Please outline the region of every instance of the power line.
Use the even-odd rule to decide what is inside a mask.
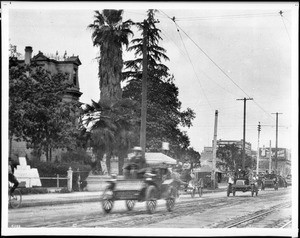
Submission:
[[[249,14],[231,15],[224,15],[216,16],[198,17],[177,17],[176,20],[179,21],[189,21],[206,20],[222,19],[233,18],[242,18],[257,17],[261,17],[276,16],[276,14],[274,13],[263,13],[261,14]]]
[[[161,10],[160,10],[163,14],[167,16],[168,18],[174,22],[177,27],[178,28],[190,39],[203,54],[219,69],[229,80],[241,90],[244,94],[250,98],[250,96],[234,81],[219,65],[203,50],[188,34],[176,23],[175,18],[175,17],[172,18],[170,17],[165,13]],[[273,118],[272,118],[270,114],[265,111],[258,103],[254,101],[255,104],[273,120],[275,119]]]
[[[280,11],[279,13],[281,17],[283,24],[287,33],[289,39],[291,42],[291,39],[286,26],[283,19],[283,11]]]
[[[211,109],[212,110],[213,110],[211,105],[210,104],[208,99],[204,91],[201,83],[197,75],[193,64],[191,60],[187,50],[184,43],[181,35],[179,30],[177,30],[178,32],[183,45],[188,57],[189,61],[192,66],[194,72],[198,81],[202,92],[207,101],[207,102],[209,105]]]

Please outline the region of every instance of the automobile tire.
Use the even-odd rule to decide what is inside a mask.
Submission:
[[[147,187],[146,192],[146,206],[147,210],[150,214],[154,213],[156,208],[157,202],[156,194],[157,192],[156,187],[152,185],[151,185]]]
[[[134,207],[136,202],[135,200],[126,200],[126,206],[128,211],[129,211],[133,210]]]

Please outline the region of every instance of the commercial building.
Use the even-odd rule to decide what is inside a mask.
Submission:
[[[271,155],[270,152],[270,148],[266,148],[264,147],[259,149],[259,153],[260,157],[259,162],[259,172],[265,172],[268,170],[269,172],[274,171],[276,171],[276,148],[271,148]],[[291,174],[291,152],[289,149],[285,148],[277,148],[277,173],[284,176]],[[271,156],[271,161],[270,159]]]

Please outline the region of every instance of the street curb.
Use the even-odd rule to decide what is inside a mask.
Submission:
[[[90,197],[73,199],[65,200],[55,200],[49,201],[51,200],[43,201],[31,201],[33,200],[27,201],[22,201],[21,208],[26,207],[31,207],[46,206],[50,206],[67,204],[76,203],[96,202],[99,201],[100,203],[100,196],[96,196],[98,197]]]
[[[65,204],[78,203],[95,202],[99,202],[100,204],[101,199],[100,197],[101,191],[99,191],[99,195],[94,195],[90,197],[88,196],[80,198],[72,198],[67,200],[66,198],[63,200],[53,200],[39,201],[27,200],[27,201],[23,199],[21,206],[21,208],[25,207],[29,207],[48,206],[61,205]],[[204,190],[203,193],[204,194],[220,192],[222,192],[226,191],[226,188],[222,189],[210,190]]]

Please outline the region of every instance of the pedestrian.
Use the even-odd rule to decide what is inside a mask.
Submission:
[[[10,189],[9,191],[9,195],[13,197],[13,193],[17,187],[18,187],[19,183],[18,181],[14,175],[14,173],[15,165],[14,165],[11,157],[9,157],[8,174],[8,176],[9,182],[13,183],[13,185]]]

